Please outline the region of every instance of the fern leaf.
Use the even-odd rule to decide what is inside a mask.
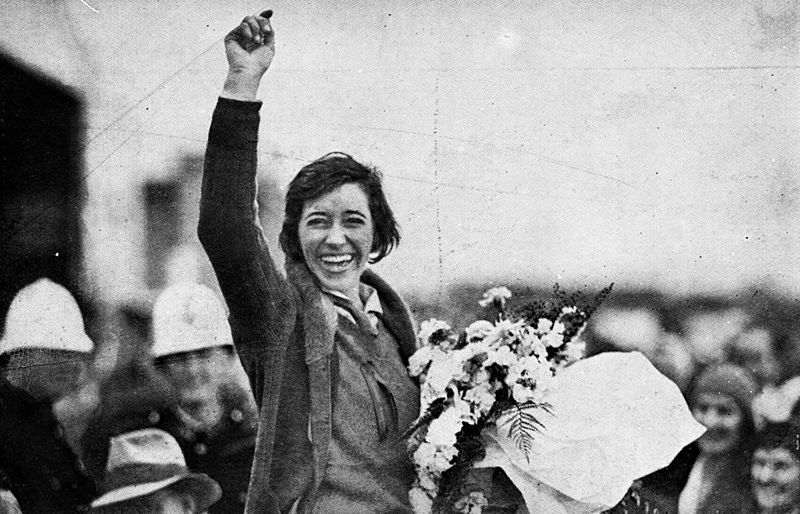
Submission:
[[[545,427],[534,412],[536,411],[550,413],[549,405],[532,402],[519,405],[514,405],[499,418],[499,426],[503,427],[508,426],[508,432],[509,436],[523,453],[529,463],[533,447],[535,434],[540,432]]]

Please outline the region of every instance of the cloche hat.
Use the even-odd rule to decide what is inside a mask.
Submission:
[[[750,371],[732,363],[722,362],[709,365],[698,375],[693,386],[691,398],[692,403],[696,402],[698,397],[702,393],[710,393],[718,395],[726,395],[732,397],[737,403],[749,415],[752,411],[752,403],[759,389],[758,383]]]

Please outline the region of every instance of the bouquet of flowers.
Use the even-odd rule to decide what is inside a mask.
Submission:
[[[463,493],[463,486],[467,471],[487,455],[483,430],[493,426],[503,429],[526,459],[531,459],[534,439],[546,422],[543,418],[551,414],[546,394],[556,386],[556,377],[560,371],[583,356],[585,346],[578,337],[592,313],[611,291],[611,285],[589,300],[582,295],[567,295],[556,284],[554,300],[530,304],[516,310],[507,309],[507,301],[512,295],[507,287],[498,287],[487,290],[479,304],[484,307],[494,306],[498,313],[495,322],[479,320],[457,333],[445,322],[433,319],[423,322],[418,337],[418,349],[409,361],[409,372],[421,381],[421,415],[408,432],[417,476],[409,497],[416,512],[479,512],[488,500],[479,492]]]

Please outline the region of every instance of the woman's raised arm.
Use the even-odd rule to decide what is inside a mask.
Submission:
[[[268,250],[258,219],[256,200],[256,168],[260,102],[256,101],[255,97],[261,77],[268,68],[274,54],[274,37],[266,11],[262,16],[249,16],[224,38],[230,70],[223,91],[213,115],[205,158],[198,230],[199,237],[210,259],[231,314],[231,323],[237,348],[246,368],[260,360],[269,341],[279,340],[281,331],[294,320],[293,303],[286,282],[277,270]],[[248,369],[252,381],[252,369]]]

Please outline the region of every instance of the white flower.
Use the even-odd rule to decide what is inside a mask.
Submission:
[[[432,510],[433,501],[429,495],[420,487],[414,487],[409,492],[409,501],[415,514],[430,514]]]
[[[421,412],[424,412],[431,403],[440,398],[446,398],[446,388],[436,389],[427,381],[422,384],[421,391]]]
[[[487,415],[495,403],[495,395],[491,390],[491,385],[487,383],[482,383],[466,391],[464,395],[464,400],[468,402],[480,415]]]
[[[512,387],[516,382],[528,379],[536,380],[542,372],[543,367],[549,374],[549,364],[535,356],[521,357],[516,363],[509,367],[505,382],[507,386]]]
[[[561,315],[568,314],[573,314],[578,312],[578,310],[576,306],[566,306],[562,308]]]
[[[462,514],[482,514],[482,509],[490,504],[481,490],[476,492],[472,492],[468,495],[461,498],[454,504],[455,511]]]
[[[483,299],[478,302],[481,307],[486,307],[497,302],[504,306],[506,300],[512,296],[511,290],[504,286],[496,287],[487,290],[483,295]]]
[[[547,392],[556,385],[556,380],[550,367],[546,365],[541,365],[531,377],[534,381],[533,396],[533,401],[541,402],[544,398]]]
[[[458,450],[453,446],[448,446],[446,447],[438,448],[433,458],[427,466],[435,473],[440,475],[449,469],[453,466],[453,460],[458,454]]]
[[[508,368],[506,376],[504,380],[505,384],[510,387],[514,385],[517,381],[521,379],[524,369],[520,362],[516,361],[511,365]]]
[[[544,334],[548,332],[552,329],[553,325],[552,321],[546,318],[540,318],[537,323],[535,331],[539,334]]]
[[[517,362],[517,357],[510,349],[508,346],[501,346],[496,349],[487,352],[487,358],[483,363],[483,367],[486,368],[493,364],[497,364],[501,366],[511,366]]]
[[[426,382],[437,395],[444,392],[453,380],[462,380],[468,377],[464,370],[464,362],[460,359],[460,355],[450,355],[444,354],[445,358],[437,358],[435,353],[434,357],[426,377]]]
[[[517,354],[521,356],[526,356],[535,355],[542,358],[545,358],[547,354],[547,348],[541,340],[531,328],[525,327],[521,332],[521,337],[520,344],[517,349]]]
[[[493,330],[494,326],[491,322],[484,320],[479,320],[474,322],[465,329],[466,337],[468,342],[478,339],[482,339]]]
[[[516,336],[523,324],[521,321],[513,322],[507,319],[500,320],[494,326],[490,333],[488,333],[484,339],[490,346],[500,344],[504,342],[508,339]]]
[[[428,345],[426,345],[419,348],[409,359],[408,368],[410,376],[415,377],[421,374],[432,360],[433,356],[434,348]]]
[[[431,344],[430,337],[439,330],[443,330],[448,332],[452,329],[446,322],[432,318],[422,322],[418,334],[418,345],[423,346]]]
[[[536,396],[533,389],[520,383],[515,383],[512,388],[512,395],[514,399],[517,403],[522,404],[534,400]]]
[[[460,432],[463,422],[457,410],[451,407],[444,410],[439,417],[431,421],[426,436],[426,441],[438,447],[446,447],[455,445],[457,432]]]
[[[490,376],[489,372],[482,368],[473,375],[472,380],[473,387],[478,387],[484,385],[484,384],[489,385]]]
[[[413,460],[417,465],[422,466],[427,466],[433,459],[436,452],[436,449],[434,445],[428,442],[423,441],[416,450],[413,455]]]
[[[566,346],[563,352],[568,361],[573,361],[581,359],[585,356],[586,346],[585,342],[581,340],[572,339]]]
[[[429,471],[427,472],[423,472],[418,475],[419,480],[419,484],[422,489],[429,492],[434,495],[438,492],[438,481],[439,475]]]
[[[431,472],[434,478],[440,476],[443,472],[452,467],[452,461],[458,454],[458,450],[453,446],[438,446],[429,442],[423,442],[413,454],[413,460],[416,465]]]
[[[543,336],[542,340],[546,346],[551,347],[557,348],[564,344],[564,335],[565,327],[562,322],[556,321],[553,326],[552,330]]]

